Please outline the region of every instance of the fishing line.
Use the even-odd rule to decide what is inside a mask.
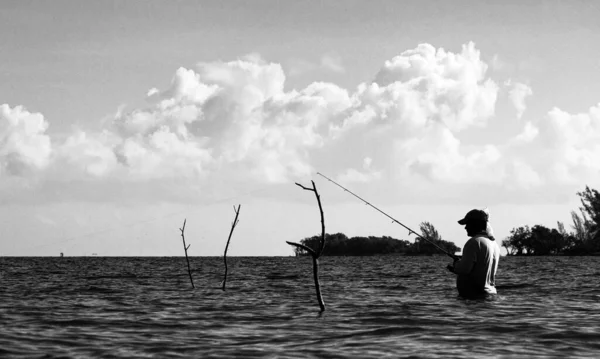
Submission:
[[[459,257],[453,254],[452,254],[428,239],[420,235],[416,232],[402,223],[381,210],[372,204],[336,182],[324,175],[319,172],[316,173],[323,177],[352,195],[371,207],[392,220],[392,223],[396,223],[400,225],[409,231],[408,235],[413,234],[417,237],[424,240],[431,244],[455,260]]]

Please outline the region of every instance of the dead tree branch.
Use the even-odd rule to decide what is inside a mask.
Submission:
[[[300,248],[307,252],[312,256],[316,256],[316,252],[311,248],[302,244],[288,241],[285,242],[289,244],[290,245],[295,246]]]
[[[183,227],[181,228],[180,228],[182,240],[183,240],[183,245],[185,253],[187,264],[188,272],[191,284],[193,288],[195,288],[192,277],[192,274],[189,260],[188,256],[187,251],[191,245],[191,244],[186,246],[184,232],[186,223],[186,219],[184,219]]]
[[[305,190],[314,192],[317,200],[320,212],[321,220],[321,228],[322,230],[320,244],[318,250],[315,250],[304,245],[303,244],[286,241],[290,245],[298,247],[302,249],[310,254],[313,260],[313,272],[318,303],[322,312],[325,311],[325,306],[322,297],[318,274],[319,267],[318,263],[318,259],[321,255],[323,251],[325,244],[325,230],[324,215],[321,202],[320,197],[316,188],[314,181],[310,181],[312,182],[312,188],[306,187],[298,183],[295,184]]]
[[[236,210],[235,206],[234,205],[235,218],[233,222],[232,223],[231,229],[229,235],[224,253],[224,261],[225,269],[224,278],[222,284],[222,289],[224,292],[226,285],[227,275],[228,271],[227,260],[227,253],[231,237],[234,230],[237,224],[239,223],[238,218],[241,206],[241,203]]]

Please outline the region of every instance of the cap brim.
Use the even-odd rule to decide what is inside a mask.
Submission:
[[[462,219],[457,222],[462,225],[465,225],[467,223],[467,219],[465,218]]]

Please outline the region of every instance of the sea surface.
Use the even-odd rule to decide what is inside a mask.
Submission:
[[[222,257],[190,257],[195,289],[190,284],[185,257],[0,257],[0,358],[112,358],[151,357],[229,358],[234,357],[362,358],[537,357],[600,357],[600,257],[502,257],[497,278],[498,295],[487,299],[469,300],[460,298],[454,286],[455,276],[444,269],[452,260],[443,256],[422,257],[381,256],[377,257],[323,257],[320,261],[320,277],[326,310],[320,315],[315,293],[311,259],[307,257],[228,257],[229,271],[225,292],[220,288],[224,270]]]

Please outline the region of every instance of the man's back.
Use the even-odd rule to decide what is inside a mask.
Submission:
[[[483,234],[473,236],[468,240],[463,249],[463,257],[454,264],[454,272],[458,274],[457,281],[457,287],[461,295],[473,295],[487,293],[496,293],[495,284],[495,276],[498,266],[500,251],[496,242],[491,240]]]

